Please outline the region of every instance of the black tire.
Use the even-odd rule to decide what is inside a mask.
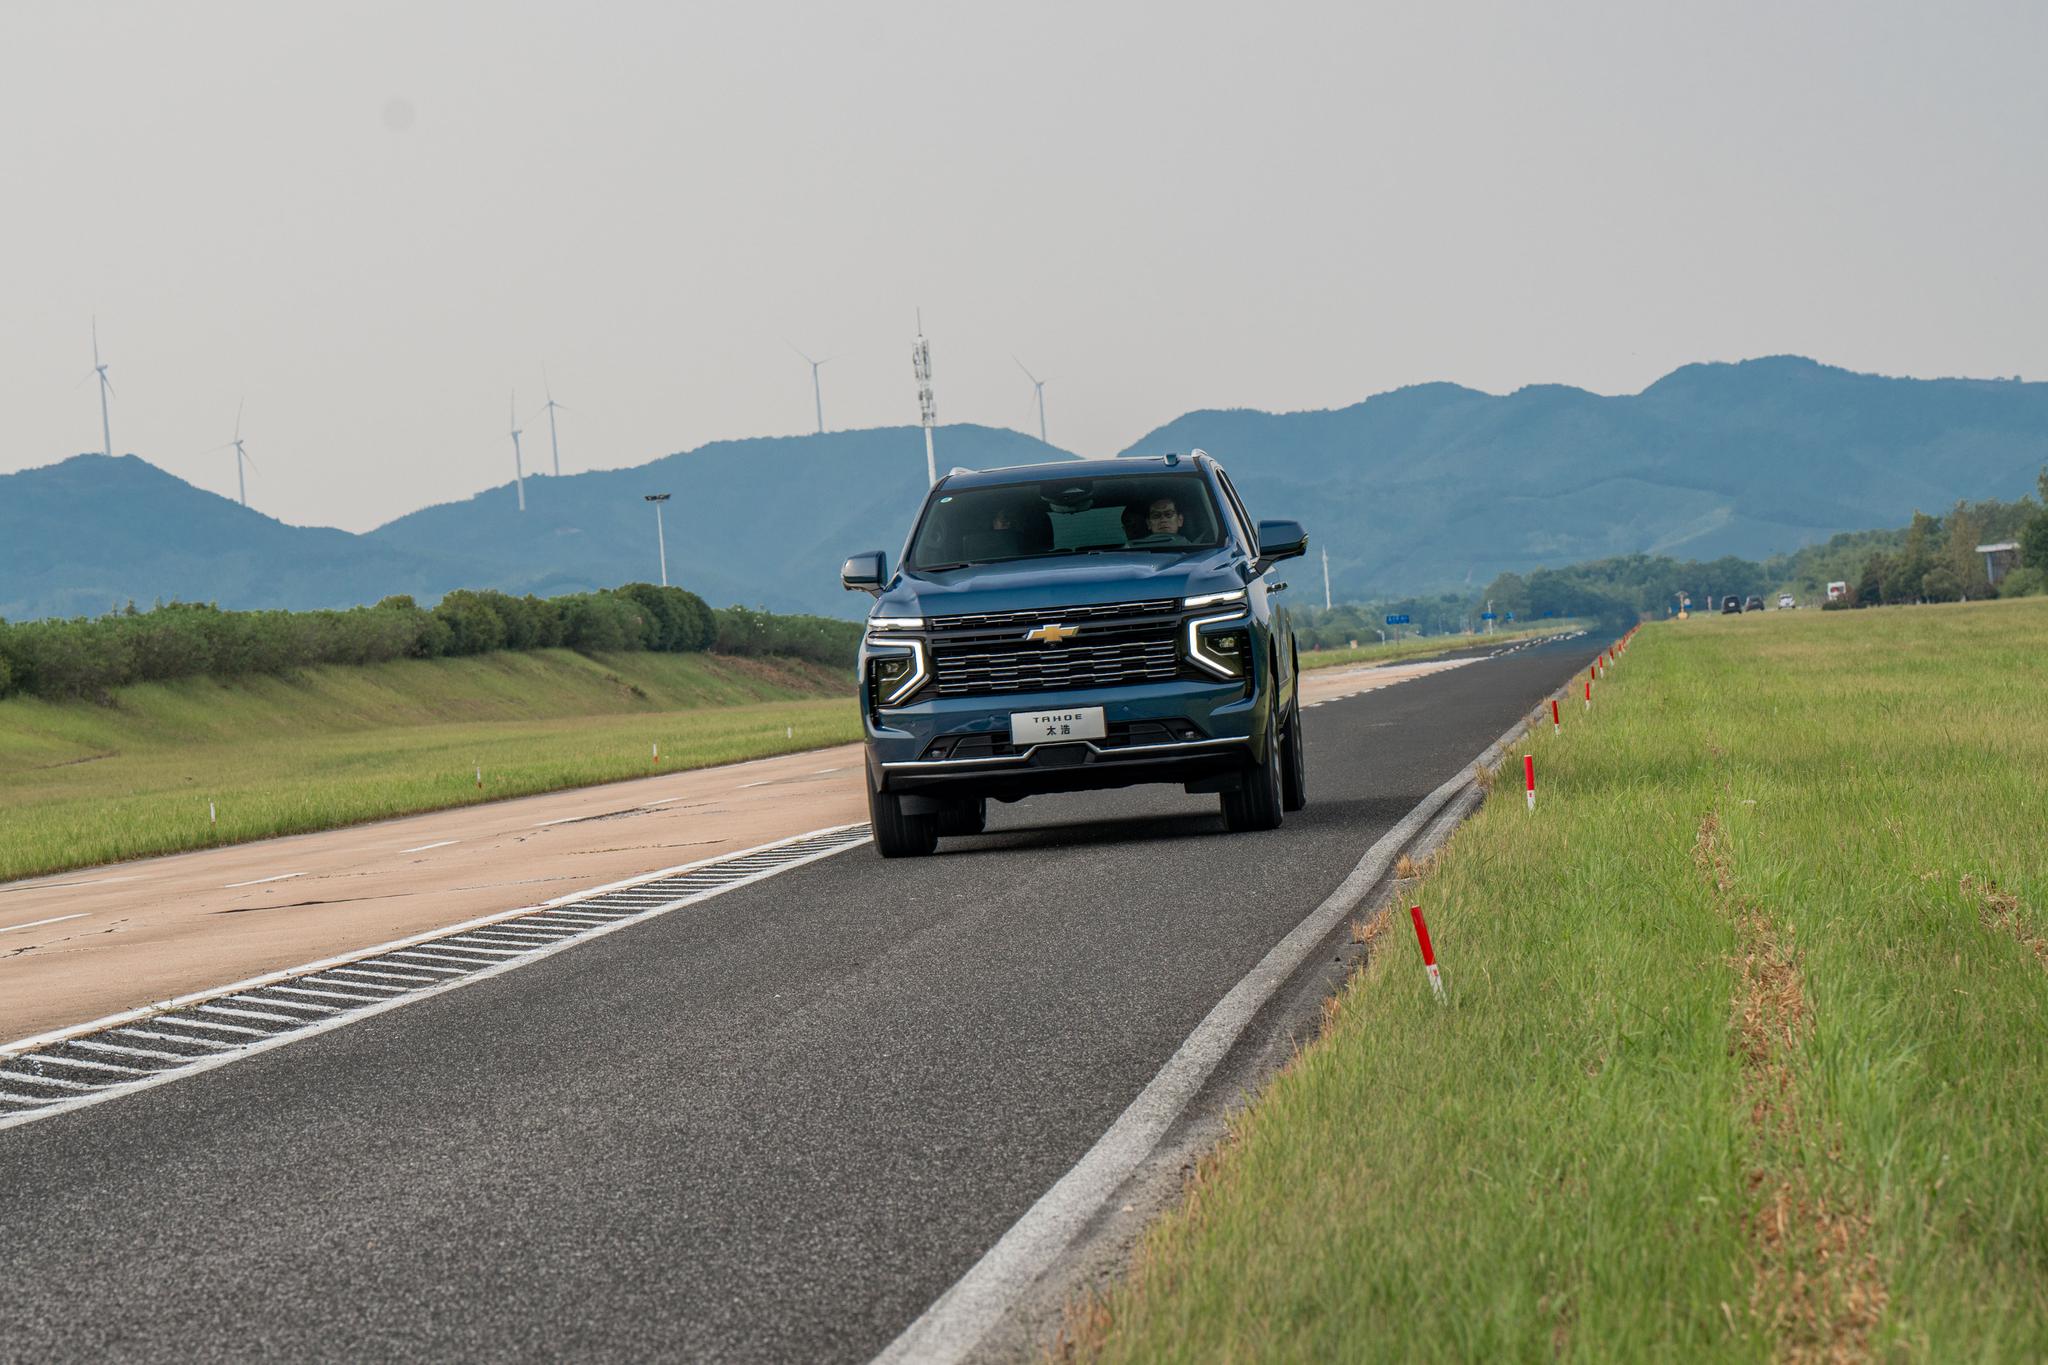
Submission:
[[[944,812],[934,817],[936,832],[941,837],[981,834],[986,829],[987,802],[985,798],[973,798],[961,801]]]
[[[1245,773],[1242,786],[1238,791],[1222,793],[1221,806],[1226,826],[1232,832],[1271,830],[1280,826],[1283,818],[1282,807],[1281,737],[1277,731],[1268,738],[1265,761]]]
[[[1298,694],[1290,708],[1290,718],[1286,729],[1281,760],[1281,805],[1285,812],[1298,812],[1307,805],[1305,752]]]
[[[882,857],[890,858],[928,855],[936,849],[938,836],[937,822],[933,817],[908,815],[903,812],[900,798],[892,794],[875,792],[871,787],[869,793],[870,824],[875,846]]]

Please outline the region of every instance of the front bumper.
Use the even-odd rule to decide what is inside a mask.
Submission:
[[[1109,788],[1154,782],[1195,783],[1234,776],[1263,758],[1262,697],[1258,678],[1253,686],[1185,681],[1008,696],[935,699],[869,716],[866,729],[869,779],[876,791],[988,796],[1007,800],[1038,793]],[[1018,750],[1008,744],[1011,712],[1101,706],[1111,735],[1105,740],[1029,744]]]

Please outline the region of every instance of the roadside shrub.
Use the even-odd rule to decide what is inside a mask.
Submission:
[[[717,635],[714,648],[717,653],[739,656],[777,655],[801,658],[826,665],[851,667],[856,658],[863,627],[860,623],[816,616],[769,614],[734,605],[716,612]]]
[[[1998,595],[2002,598],[2013,598],[2048,594],[2048,570],[2031,566],[2024,566],[2009,573],[2000,583]]]
[[[642,638],[644,611],[633,604],[609,592],[569,595],[555,600],[561,603],[564,625],[563,646],[581,652],[612,652],[643,648]]]
[[[507,636],[506,624],[485,594],[467,590],[457,590],[447,594],[434,609],[434,615],[446,624],[451,634],[446,654],[460,656],[473,655],[504,647]]]
[[[27,694],[57,699],[105,697],[120,686],[203,675],[225,678],[282,673],[322,664],[363,665],[403,659],[474,655],[497,649],[572,648],[583,652],[720,650],[737,654],[781,653],[840,665],[853,659],[861,627],[851,622],[750,612],[714,613],[698,596],[683,589],[631,583],[620,589],[545,599],[486,590],[453,591],[429,611],[408,595],[393,595],[370,607],[307,611],[223,611],[215,604],[172,602],[139,612],[132,603],[103,617],[0,624],[0,695]]]
[[[712,647],[716,639],[717,629],[714,615],[700,597],[683,589],[631,582],[614,591],[620,596],[630,601],[645,614],[643,633],[646,649],[670,652],[699,652]]]

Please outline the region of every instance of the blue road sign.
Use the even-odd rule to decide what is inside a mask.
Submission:
[[[1492,612],[1482,613],[1481,619],[1487,621],[1496,620],[1496,615]]]
[[[1392,626],[1410,624],[1410,616],[1406,614],[1390,614],[1385,617],[1385,624]]]

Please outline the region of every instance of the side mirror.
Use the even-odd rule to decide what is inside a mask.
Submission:
[[[853,555],[844,562],[841,575],[842,586],[847,590],[857,590],[879,595],[886,576],[886,559],[882,550]]]
[[[1291,520],[1261,520],[1258,524],[1259,557],[1263,566],[1306,554],[1308,540],[1307,533],[1299,523]]]

